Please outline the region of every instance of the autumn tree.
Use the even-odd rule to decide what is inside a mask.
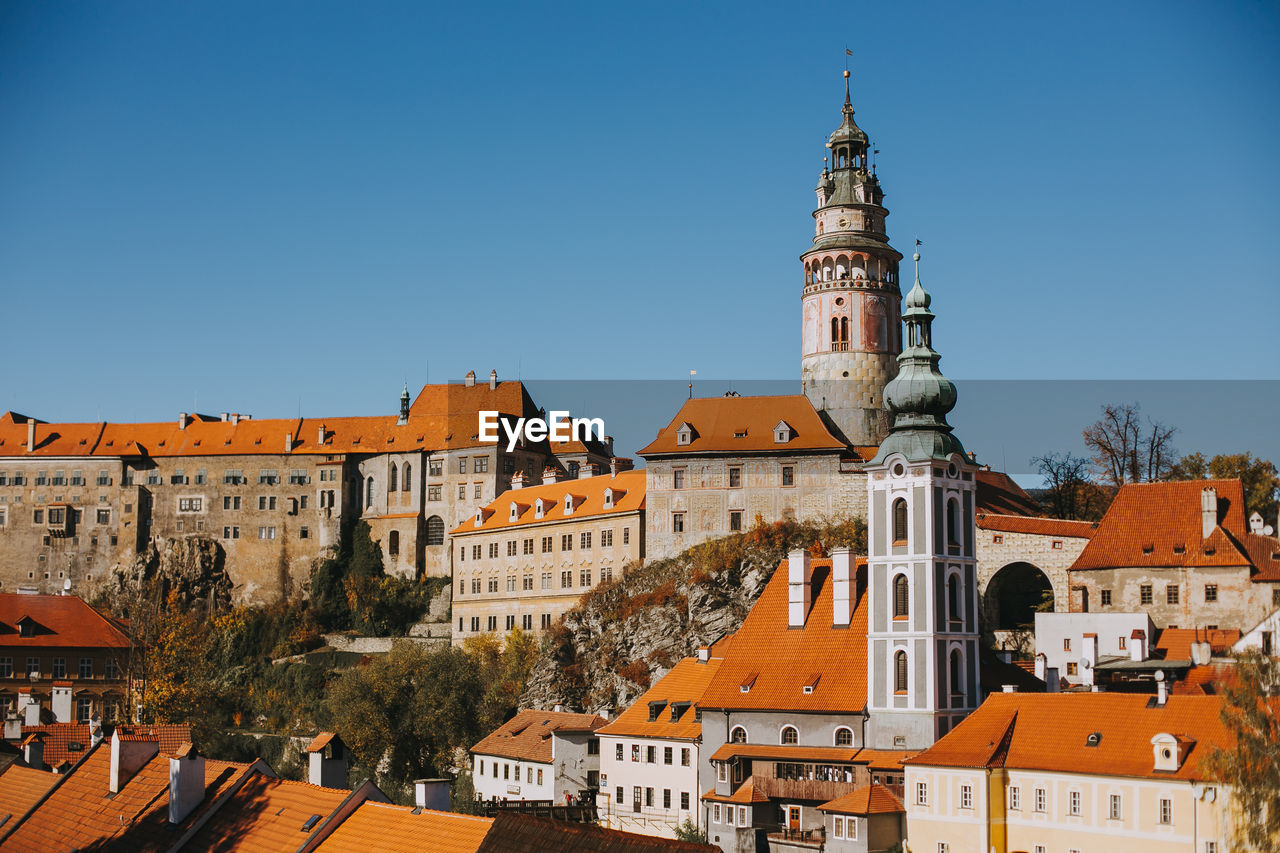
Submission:
[[[1168,472],[1166,479],[1174,480],[1221,479],[1241,479],[1243,486],[1247,511],[1258,511],[1269,524],[1276,525],[1278,507],[1277,494],[1280,489],[1280,477],[1274,464],[1267,460],[1255,457],[1249,453],[1219,454],[1207,459],[1203,454],[1196,452],[1182,457]]]
[[[1222,720],[1234,740],[1232,747],[1215,749],[1209,756],[1209,767],[1214,776],[1230,788],[1233,807],[1230,841],[1234,850],[1274,853],[1280,850],[1280,662],[1256,650],[1249,650],[1238,656],[1235,676],[1223,688]]]
[[[1176,430],[1151,419],[1143,417],[1138,403],[1103,405],[1101,418],[1082,432],[1083,439],[1101,476],[1117,487],[1129,483],[1148,482],[1164,478],[1174,463],[1176,453],[1172,445],[1172,438]]]
[[[1042,501],[1045,509],[1052,517],[1065,519],[1094,520],[1100,519],[1110,501],[1111,493],[1092,480],[1089,460],[1068,452],[1064,454],[1050,453],[1032,459],[1031,463],[1044,478],[1048,490]]]
[[[540,647],[533,635],[517,627],[505,635],[505,640],[493,634],[474,635],[464,640],[463,649],[473,658],[486,689],[480,713],[482,731],[490,731],[508,720],[516,711],[540,651]]]
[[[413,779],[446,775],[452,768],[454,750],[470,748],[483,734],[478,713],[486,691],[472,657],[454,646],[430,651],[410,641],[397,641],[387,655],[343,674],[329,692],[326,704],[337,731],[352,750],[361,766],[378,777],[377,782],[386,793],[402,800],[408,797]]]
[[[161,723],[188,723],[192,726],[193,742],[206,744],[215,737],[225,723],[225,705],[210,650],[210,627],[203,615],[181,607],[176,594],[170,594],[167,609],[158,618],[154,640],[146,655],[146,681],[142,703],[148,718]]]

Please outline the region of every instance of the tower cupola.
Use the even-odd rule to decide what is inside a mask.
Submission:
[[[837,170],[849,169],[864,170],[866,166],[866,155],[868,144],[867,134],[859,128],[854,119],[854,110],[851,103],[850,90],[850,74],[846,69],[844,73],[846,90],[844,104],[842,108],[843,119],[841,124],[830,136],[826,146],[832,150],[832,167]]]
[[[402,390],[400,397],[400,410],[397,425],[404,425],[408,423],[410,406],[410,396],[408,391],[406,382]]]

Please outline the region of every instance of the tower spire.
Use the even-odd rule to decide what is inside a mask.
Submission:
[[[851,114],[853,111],[850,93],[850,79],[851,75],[847,67],[843,74],[845,82],[845,101],[844,106]]]

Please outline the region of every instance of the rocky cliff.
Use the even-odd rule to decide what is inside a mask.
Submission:
[[[193,536],[181,538],[156,537],[129,565],[116,565],[94,592],[109,603],[114,611],[127,610],[127,603],[145,599],[165,600],[171,593],[177,595],[181,607],[185,609],[199,603],[209,608],[209,612],[220,612],[229,609],[233,585],[225,567],[225,553],[217,539]]]
[[[572,710],[596,712],[608,708],[623,710],[682,658],[695,653],[697,648],[736,631],[789,549],[803,547],[823,551],[843,544],[864,552],[865,526],[860,519],[822,524],[758,523],[750,531],[699,545],[674,557],[627,567],[620,579],[591,591],[552,629],[521,701],[521,707],[551,708],[558,703]]]

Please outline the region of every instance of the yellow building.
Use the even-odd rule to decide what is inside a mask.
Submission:
[[[575,480],[556,480],[552,471],[541,485],[511,489],[477,510],[475,516],[451,531],[454,587],[453,612],[457,625],[452,638],[456,644],[475,634],[547,629],[590,588],[621,576],[624,565],[644,558],[645,471],[619,471],[610,475],[581,477]]]
[[[978,710],[929,749],[906,762],[907,847],[914,853],[1081,853],[1093,851],[1139,851],[1143,853],[1223,853],[1226,849],[1228,791],[1210,778],[1205,769],[1206,757],[1216,748],[1232,742],[1220,719],[1221,696],[1172,696],[1164,700],[1144,694],[1092,693],[1044,694],[1008,693],[991,695]]]

